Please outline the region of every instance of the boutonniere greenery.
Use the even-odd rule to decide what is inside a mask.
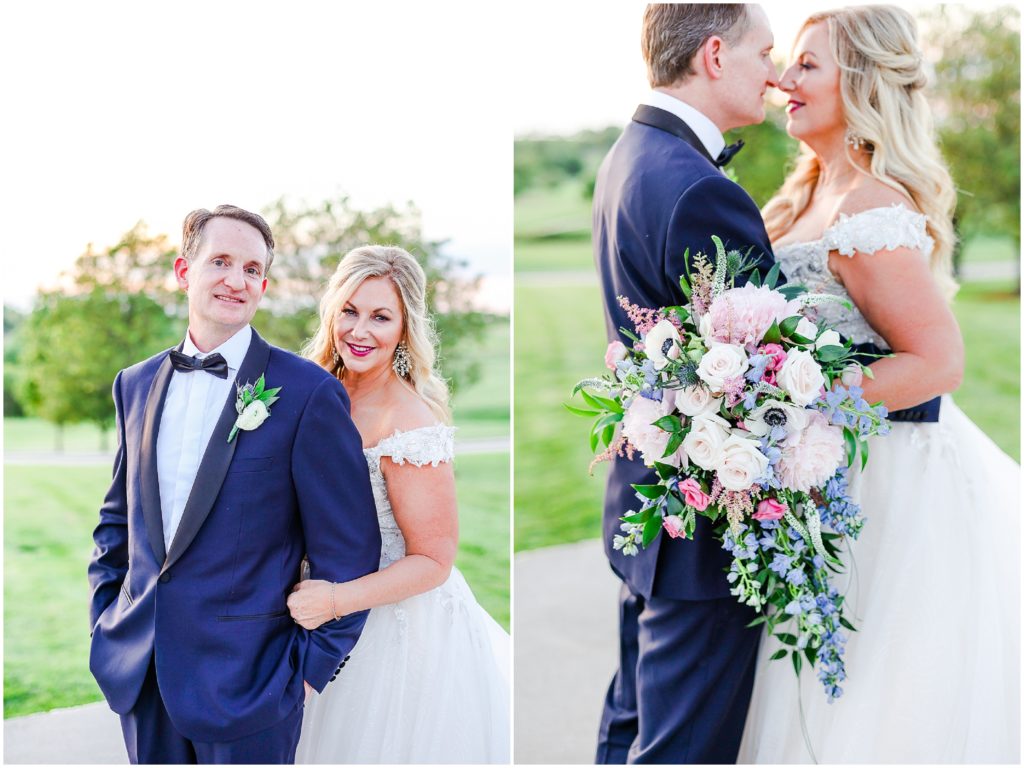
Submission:
[[[236,385],[237,390],[236,409],[238,416],[227,439],[228,443],[232,442],[239,430],[250,431],[257,429],[270,415],[270,406],[279,399],[276,395],[282,388],[265,389],[265,376],[261,374],[255,385],[247,383],[243,386]]]

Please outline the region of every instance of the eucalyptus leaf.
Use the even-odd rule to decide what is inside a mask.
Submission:
[[[844,347],[835,345],[827,345],[817,350],[819,360],[826,363],[835,361],[842,358],[846,354],[846,350]]]

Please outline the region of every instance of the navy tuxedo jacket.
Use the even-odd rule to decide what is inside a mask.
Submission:
[[[616,300],[619,295],[642,307],[656,308],[686,303],[678,282],[684,271],[683,252],[704,252],[714,261],[716,251],[710,236],[717,235],[728,249],[751,250],[763,277],[775,262],[759,210],[746,192],[719,171],[700,142],[684,122],[667,111],[642,105],[601,164],[595,189],[593,216],[594,250],[604,298],[608,339],[630,342],[618,332],[622,326],[632,331],[634,326]],[[653,545],[632,558],[612,549],[612,536],[620,532],[621,516],[641,508],[631,484],[656,482],[656,474],[637,457],[633,462],[619,456],[613,460],[606,489],[603,523],[604,544],[613,569],[636,594],[682,599],[707,599],[729,596],[725,573],[731,559],[712,538],[708,520],[698,515],[694,542],[660,535]]]
[[[162,699],[177,730],[195,741],[229,741],[268,728],[293,713],[304,701],[303,679],[321,691],[357,641],[368,612],[349,615],[308,632],[293,622],[285,602],[300,573],[302,555],[309,554],[312,577],[344,582],[378,570],[381,538],[360,438],[348,414],[348,398],[339,382],[313,363],[269,345],[254,332],[236,381],[245,384],[264,374],[267,388],[282,387],[268,419],[254,431],[240,431],[230,444],[226,440],[237,415],[233,391],[213,431],[176,534],[165,553],[157,469],[157,432],[172,370],[168,350],[119,373],[113,385],[118,441],[112,483],[101,508],[89,574],[92,591],[90,668],[114,712],[125,714],[134,706],[153,656]]]

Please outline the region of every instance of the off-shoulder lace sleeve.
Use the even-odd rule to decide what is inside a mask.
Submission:
[[[388,456],[397,464],[402,465],[407,461],[417,466],[428,464],[436,467],[438,463],[451,461],[454,455],[454,438],[455,428],[439,423],[434,425],[405,431],[398,431],[380,441],[374,452],[381,456]]]
[[[926,257],[931,253],[934,243],[926,230],[927,216],[911,211],[899,203],[890,207],[870,209],[852,215],[840,214],[839,220],[826,231],[823,238],[829,250],[837,250],[840,254],[851,257],[857,252],[870,254],[882,250],[890,250],[901,247],[919,249]]]

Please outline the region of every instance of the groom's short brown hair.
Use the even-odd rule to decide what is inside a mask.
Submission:
[[[644,14],[641,45],[648,72],[649,83],[652,88],[670,86],[695,74],[692,59],[710,37],[719,36],[731,44],[743,36],[748,26],[747,6],[743,4],[669,4],[648,4]]]
[[[268,274],[273,260],[275,243],[270,226],[262,216],[234,205],[222,204],[212,211],[205,209],[197,209],[189,213],[184,220],[183,226],[181,256],[190,261],[200,248],[204,228],[211,219],[218,217],[224,217],[244,222],[258,230],[266,243],[267,255],[264,277]]]

